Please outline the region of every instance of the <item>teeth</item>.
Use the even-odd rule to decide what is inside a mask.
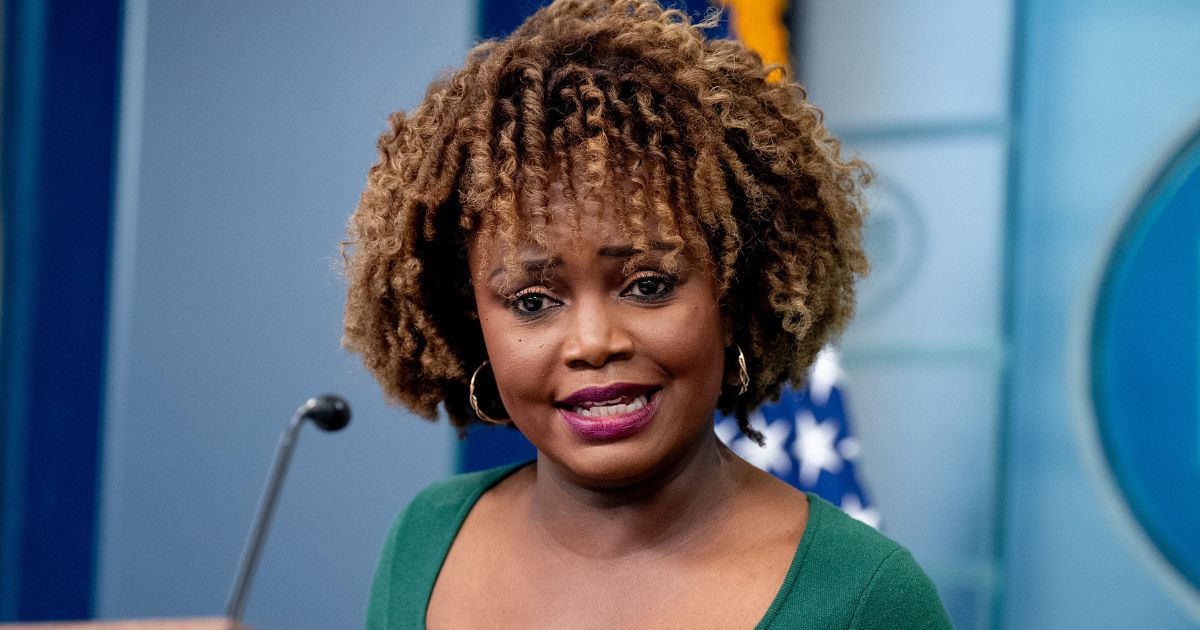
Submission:
[[[609,401],[589,408],[576,406],[572,408],[572,412],[585,417],[600,418],[629,413],[636,411],[644,407],[647,403],[647,399],[645,395],[641,395],[628,404],[620,404],[618,398],[614,401]]]

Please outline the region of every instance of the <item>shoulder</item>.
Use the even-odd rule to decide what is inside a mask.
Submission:
[[[397,517],[387,535],[371,591],[368,618],[368,628],[406,627],[396,620],[417,614],[423,619],[424,607],[440,566],[463,520],[482,494],[522,465],[510,465],[488,470],[454,476],[434,483],[422,490]]]
[[[810,494],[810,520],[798,556],[799,570],[786,600],[781,603],[780,617],[799,616],[825,618],[839,626],[865,630],[877,628],[951,628],[950,624],[934,585],[907,550],[871,527],[854,519],[827,502]]]
[[[404,530],[445,524],[447,520],[455,520],[463,510],[467,511],[484,492],[520,466],[507,465],[492,469],[458,475],[433,483],[420,492],[410,503],[397,519],[392,529],[393,535],[403,532]]]
[[[458,475],[433,483],[421,491],[398,516],[392,526],[387,538],[387,549],[394,552],[403,547],[417,545],[422,547],[443,537],[449,528],[451,537],[475,503],[486,490],[521,466],[507,465],[487,470]]]

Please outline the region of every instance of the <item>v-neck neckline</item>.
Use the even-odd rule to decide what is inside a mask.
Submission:
[[[490,490],[516,472],[535,462],[527,461],[493,469],[487,472],[479,484],[464,499],[440,544],[438,555],[437,570],[430,573],[428,580],[422,587],[421,627],[426,628],[425,620],[432,593],[450,550],[468,516],[484,493]],[[799,578],[806,557],[825,514],[824,503],[811,493],[805,492],[808,502],[808,518],[801,538],[796,547],[788,570],[770,605],[752,630],[767,630],[780,609],[785,605],[796,582]]]

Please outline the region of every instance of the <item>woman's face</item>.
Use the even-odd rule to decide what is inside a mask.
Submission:
[[[543,455],[582,480],[608,487],[643,480],[712,440],[712,417],[722,383],[727,339],[711,272],[691,261],[682,263],[676,274],[665,273],[660,263],[664,252],[654,247],[646,261],[625,274],[625,262],[635,254],[630,240],[619,233],[610,207],[583,209],[581,240],[572,240],[569,220],[554,221],[548,226],[549,248],[544,250],[531,244],[519,249],[517,281],[504,288],[501,266],[505,252],[492,242],[486,257],[480,243],[472,243],[469,262],[486,348],[502,401],[513,422]],[[564,216],[565,201],[552,188],[550,198],[551,216]]]

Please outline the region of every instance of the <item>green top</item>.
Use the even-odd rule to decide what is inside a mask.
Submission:
[[[811,493],[809,519],[784,582],[755,630],[807,628],[872,629],[937,629],[952,628],[934,586],[906,549]],[[367,625],[368,630],[424,628],[426,609],[440,568],[465,518],[481,495],[524,464],[517,464],[459,476],[433,484],[418,495],[390,529],[371,592]]]

